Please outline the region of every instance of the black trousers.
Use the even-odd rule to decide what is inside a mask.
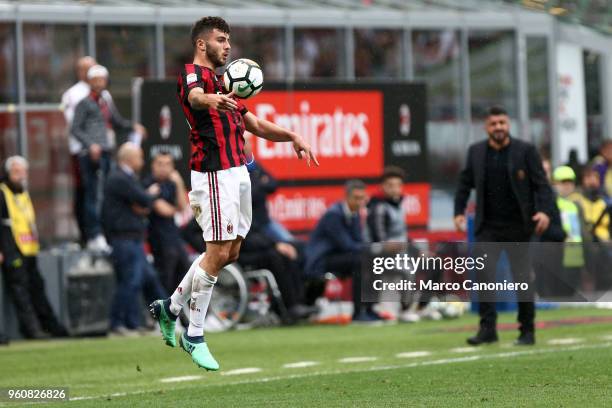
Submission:
[[[269,248],[255,252],[241,252],[238,262],[243,266],[249,266],[256,269],[268,269],[273,274],[279,288],[284,306],[288,310],[294,306],[304,302],[304,284],[301,273],[297,263],[284,256],[273,248]]]
[[[528,244],[530,236],[524,232],[522,228],[494,228],[485,226],[476,234],[477,252],[486,252],[485,269],[477,274],[477,279],[482,282],[495,282],[496,269],[498,261],[503,251],[505,251],[509,261],[514,282],[529,282],[529,290],[521,293],[518,299],[518,319],[521,333],[534,331],[535,310],[533,282],[531,268],[531,263]],[[488,331],[496,329],[497,315],[495,304],[489,293],[486,297],[482,294],[479,302],[480,330]],[[517,243],[525,243],[521,245],[503,244],[500,243]],[[474,254],[479,257],[485,254]]]
[[[85,221],[84,194],[85,190],[82,184],[80,170],[79,155],[77,154],[71,156],[72,171],[74,179],[73,186],[74,187],[73,194],[74,203],[73,204],[73,210],[79,232],[79,241],[83,247],[86,243],[85,232]]]
[[[181,240],[181,242],[175,245],[158,245],[152,246],[152,251],[154,259],[154,265],[160,280],[167,293],[173,293],[183,277],[187,272],[191,265],[188,255]]]
[[[374,303],[363,303],[361,300],[362,283],[363,278],[361,275],[362,261],[360,253],[346,252],[348,253],[342,253],[330,255],[325,259],[325,266],[326,270],[332,272],[340,277],[352,277],[352,290],[354,310],[354,316],[356,316],[363,311],[371,311]]]
[[[20,263],[13,262],[10,266],[6,261],[2,268],[6,287],[9,295],[14,305],[22,334],[27,338],[39,337],[43,331],[55,336],[64,336],[66,331],[54,314],[45,292],[45,285],[38,269],[36,257],[22,257]]]

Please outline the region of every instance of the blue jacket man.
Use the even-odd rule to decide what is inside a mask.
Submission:
[[[312,233],[306,249],[306,273],[310,275],[321,276],[326,272],[326,261],[329,256],[347,255],[351,257],[358,256],[363,246],[362,229],[360,217],[358,212],[351,213],[346,201],[343,200],[334,204],[330,207],[319,221],[315,229]]]
[[[118,150],[118,167],[110,173],[106,185],[102,213],[105,233],[112,247],[111,257],[117,279],[117,283],[111,309],[111,332],[120,335],[129,335],[131,331],[139,329],[141,325],[140,312],[140,297],[141,291],[147,302],[165,296],[165,291],[162,287],[156,273],[148,261],[144,249],[144,238],[147,228],[147,216],[159,203],[160,186],[156,183],[145,190],[138,179],[138,175],[144,164],[143,152],[141,148],[132,143],[125,143]]]
[[[328,271],[340,276],[351,276],[353,280],[353,302],[354,308],[353,321],[372,321],[381,319],[373,312],[371,303],[362,308],[361,299],[361,254],[365,247],[362,232],[362,226],[360,211],[364,207],[366,200],[365,184],[358,180],[349,180],[345,186],[346,197],[343,201],[336,203],[330,207],[319,221],[309,240],[306,250],[306,262],[305,269],[307,274],[313,277],[321,277]]]

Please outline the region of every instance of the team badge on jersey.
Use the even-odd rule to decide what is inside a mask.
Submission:
[[[188,85],[193,83],[197,81],[197,75],[195,73],[191,73],[186,76],[187,84]]]
[[[230,221],[227,226],[227,233],[231,235],[233,232],[233,225]]]

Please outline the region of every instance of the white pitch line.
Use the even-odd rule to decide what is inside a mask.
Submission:
[[[610,335],[604,335],[600,337],[603,340],[612,341],[612,334],[608,334]]]
[[[547,341],[547,344],[552,345],[571,345],[581,343],[585,341],[585,339],[581,338],[555,338],[557,339],[552,339]]]
[[[339,363],[353,363],[370,362],[375,361],[379,358],[371,356],[363,356],[361,357],[349,357],[343,358],[338,360]]]
[[[173,383],[178,382],[191,381],[198,380],[203,378],[203,376],[199,375],[194,375],[190,376],[184,376],[174,377],[164,378],[160,380],[160,382],[165,383]]]
[[[263,370],[260,368],[252,367],[248,367],[246,368],[242,368],[221,372],[221,375],[225,376],[238,375],[249,374],[261,372]]]
[[[454,348],[450,350],[451,352],[458,353],[468,353],[475,352],[479,349],[476,347],[457,347],[459,348]]]
[[[315,366],[320,364],[319,362],[315,361],[302,361],[298,362],[285,364],[284,363],[283,368],[302,368]]]
[[[261,383],[308,378],[312,377],[383,371],[413,368],[425,366],[451,364],[483,360],[503,359],[524,356],[546,354],[595,349],[612,348],[612,341],[598,344],[583,344],[566,347],[550,348],[545,349],[543,348],[510,352],[483,354],[478,355],[432,360],[427,360],[398,365],[384,366],[379,366],[341,370],[335,370],[303,373],[280,376],[266,377],[262,377],[228,382],[214,383],[205,383],[198,386],[201,387],[213,387],[222,386],[222,387]],[[75,397],[69,399],[73,401],[107,398],[108,394],[104,395]],[[139,390],[128,393],[121,393],[125,395],[141,395],[155,392],[155,390]],[[179,390],[182,388],[177,388],[173,390]],[[191,387],[182,387],[188,389]]]
[[[430,356],[432,353],[428,351],[414,351],[412,352],[404,352],[396,354],[397,359],[398,358],[414,358],[421,357]]]

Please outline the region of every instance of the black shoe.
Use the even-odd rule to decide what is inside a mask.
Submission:
[[[534,332],[524,332],[526,333],[522,333],[514,343],[515,345],[520,346],[524,346],[535,345],[535,336]]]
[[[29,339],[36,340],[47,339],[51,338],[50,334],[47,333],[41,330],[39,331],[22,332],[24,338]]]
[[[498,336],[496,331],[492,330],[480,330],[475,336],[471,337],[466,340],[469,345],[476,346],[483,344],[487,344],[494,343],[498,341]]]
[[[358,314],[354,314],[352,320],[353,323],[370,324],[375,324],[380,323],[384,321],[381,316],[375,312],[370,310],[371,311],[362,311]]]
[[[291,317],[297,320],[306,319],[317,312],[318,308],[314,306],[309,306],[301,304],[297,304],[289,309],[289,313]]]
[[[62,338],[69,337],[69,334],[67,330],[64,326],[60,324],[55,324],[57,325],[53,325],[47,330],[46,331],[53,337],[58,338]]]

